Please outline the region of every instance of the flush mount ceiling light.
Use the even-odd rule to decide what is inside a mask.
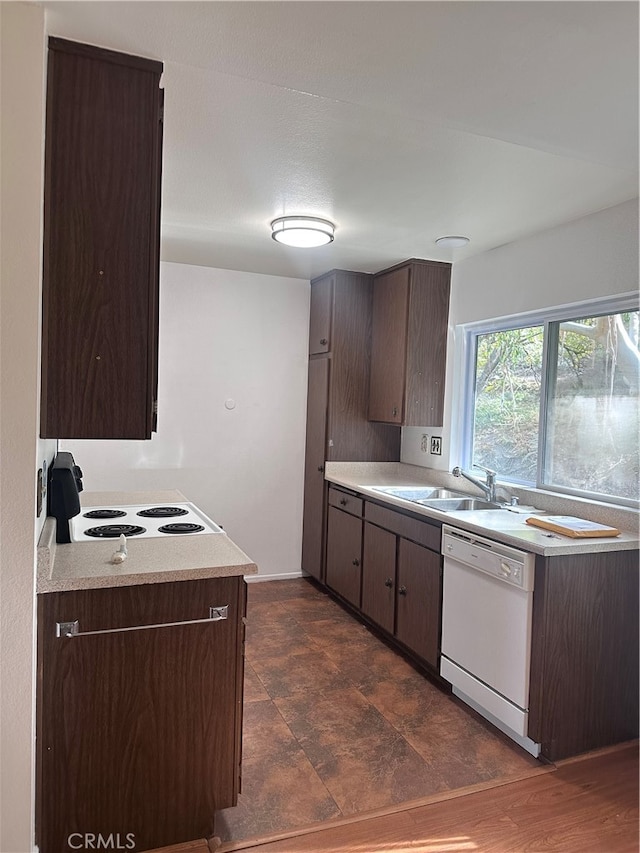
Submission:
[[[459,248],[466,245],[470,242],[469,238],[464,236],[443,236],[435,240],[435,243],[442,248]]]
[[[330,221],[314,217],[302,216],[285,216],[273,220],[271,224],[272,238],[278,242],[295,247],[317,247],[333,242],[335,227]]]

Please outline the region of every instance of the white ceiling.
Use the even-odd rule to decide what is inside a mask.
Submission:
[[[375,271],[410,257],[454,261],[633,198],[638,195],[638,4],[634,2],[491,2],[366,2],[153,2],[45,2],[48,33],[164,60],[165,117],[162,225],[162,259],[307,278],[335,267]],[[336,223],[336,242],[319,250],[290,249],[272,241],[268,225],[273,218],[287,214],[319,215]],[[465,249],[440,251],[433,241],[444,234],[466,234],[472,241]]]

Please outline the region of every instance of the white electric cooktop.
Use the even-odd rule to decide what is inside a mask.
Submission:
[[[72,542],[97,542],[109,539],[117,542],[122,533],[128,539],[136,538],[194,536],[205,534],[225,533],[220,527],[193,504],[187,502],[121,506],[111,506],[84,508],[81,513],[70,520],[70,534]]]

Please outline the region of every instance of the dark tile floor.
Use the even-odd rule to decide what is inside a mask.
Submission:
[[[219,812],[215,832],[225,841],[261,836],[395,804],[485,781],[519,776],[538,769],[540,764],[455,699],[443,692],[312,583],[302,579],[249,584],[246,646],[242,793],[237,807]]]

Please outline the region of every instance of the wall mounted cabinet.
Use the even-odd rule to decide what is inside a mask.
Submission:
[[[374,284],[371,371],[368,415],[371,420],[405,426],[442,426],[451,265],[432,261],[413,260],[377,274]]]
[[[155,426],[157,370],[159,242],[163,90],[158,89],[163,63],[56,38],[49,38],[45,162],[41,437],[53,438],[149,439]]]
[[[319,580],[324,581],[326,513],[326,484],[324,478],[325,461],[398,461],[400,452],[400,430],[393,426],[371,423],[367,417],[373,297],[373,277],[367,274],[335,270],[311,282],[310,350],[307,413],[302,558],[302,570]]]

